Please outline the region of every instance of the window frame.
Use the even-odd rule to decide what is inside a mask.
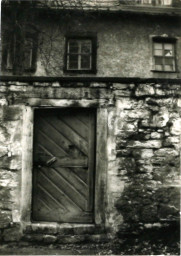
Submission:
[[[64,66],[63,70],[65,73],[82,74],[96,74],[97,70],[96,68],[97,50],[97,37],[94,35],[85,35],[87,36],[81,35],[80,36],[74,35],[69,35],[65,37],[65,45],[64,62]],[[68,49],[69,41],[71,40],[75,40],[79,41],[84,40],[90,40],[92,44],[91,62],[91,69],[68,69],[67,65],[68,61]]]
[[[150,70],[154,72],[171,73],[177,73],[178,71],[177,67],[176,50],[176,46],[177,40],[176,38],[164,37],[152,37],[152,70]],[[164,55],[160,56],[158,56],[154,55],[154,49],[155,51],[154,44],[155,43],[159,43],[163,45],[168,43],[172,44],[173,50],[173,57],[165,57]],[[165,61],[163,61],[163,65],[162,63],[163,69],[161,70],[157,70],[155,66],[155,57],[159,57],[163,59],[172,58],[174,62],[174,70],[165,70]]]

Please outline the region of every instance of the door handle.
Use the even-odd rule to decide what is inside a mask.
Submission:
[[[54,163],[57,159],[56,157],[52,157],[52,158],[45,162],[46,161],[42,161],[38,160],[40,161],[34,163],[34,166],[39,168],[44,167],[48,167]]]
[[[55,158],[57,157],[53,157],[47,161],[45,165],[48,166],[52,165],[57,159]]]

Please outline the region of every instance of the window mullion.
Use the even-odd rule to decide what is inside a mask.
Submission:
[[[81,41],[79,41],[78,44],[78,70],[81,70]]]

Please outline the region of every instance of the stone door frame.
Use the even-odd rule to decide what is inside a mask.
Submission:
[[[34,108],[65,108],[74,107],[91,108],[93,107],[97,109],[96,132],[96,154],[95,187],[94,218],[95,222],[94,225],[104,228],[106,216],[105,218],[106,209],[105,209],[107,194],[107,152],[107,136],[108,124],[107,101],[102,99],[100,100],[75,100],[59,100],[53,99],[49,100],[39,99],[29,99],[29,106],[24,106],[23,121],[23,129],[22,152],[22,164],[21,187],[21,223],[23,230],[26,226],[31,224],[32,191],[33,149],[33,130],[34,126],[33,122],[34,118]],[[59,224],[60,226],[63,224]]]

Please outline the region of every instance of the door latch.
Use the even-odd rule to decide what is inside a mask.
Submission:
[[[57,160],[56,157],[52,157],[51,159],[46,162],[46,166],[50,166],[52,164]]]

